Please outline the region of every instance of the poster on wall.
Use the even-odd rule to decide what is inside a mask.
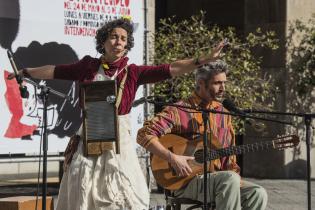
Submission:
[[[26,67],[35,67],[45,65],[63,64],[75,62],[87,55],[94,57],[100,57],[95,48],[95,42],[94,38],[96,31],[104,22],[126,16],[130,16],[134,25],[135,47],[128,53],[129,63],[143,64],[143,24],[143,8],[142,1],[134,0],[30,0],[26,1],[18,0],[0,0],[0,111],[1,115],[0,132],[0,154],[14,154],[19,153],[38,154],[40,149],[40,141],[42,133],[43,121],[42,115],[43,109],[42,101],[38,97],[40,90],[30,83],[24,83],[29,93],[29,98],[21,98],[16,80],[6,80],[7,75],[13,71],[7,55],[7,50],[11,50],[18,69]],[[48,153],[54,153],[63,152],[68,142],[69,137],[75,133],[81,125],[82,117],[78,97],[78,84],[70,81],[52,80],[34,80],[39,84],[48,86],[55,90],[72,97],[72,101],[67,101],[53,94],[49,94],[47,125],[48,133]],[[135,138],[136,132],[141,125],[143,117],[143,110],[140,106],[132,110],[131,117],[133,123],[132,134]],[[142,88],[138,88],[137,97],[142,96]]]

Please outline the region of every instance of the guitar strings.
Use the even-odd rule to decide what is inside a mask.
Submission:
[[[237,154],[243,152],[256,150],[263,149],[268,149],[269,147],[274,145],[273,141],[269,141],[271,142],[267,142],[261,143],[262,142],[257,142],[253,144],[242,145],[240,146],[236,146],[225,148],[220,149],[216,150],[210,150],[212,151],[208,152],[208,156],[210,156],[210,159],[220,158],[218,157],[222,156],[232,155],[235,153]],[[203,152],[196,152],[195,154],[195,158],[200,159],[200,158],[203,159]],[[197,151],[201,151],[203,150],[199,150]]]

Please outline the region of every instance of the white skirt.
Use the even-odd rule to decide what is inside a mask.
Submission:
[[[114,151],[107,151],[97,157],[85,157],[83,154],[83,145],[81,140],[77,151],[74,155],[70,165],[63,175],[60,187],[56,210],[131,210],[139,210],[148,209],[149,205],[149,193],[142,170],[139,163],[134,144],[131,140],[129,115],[118,116],[120,137],[120,146],[121,154],[117,155]]]

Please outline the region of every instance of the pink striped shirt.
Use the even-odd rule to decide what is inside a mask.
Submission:
[[[202,138],[204,131],[204,127],[201,112],[197,112],[191,109],[175,108],[177,107],[167,106],[162,112],[158,114],[151,120],[145,123],[144,127],[138,131],[138,135],[137,142],[144,147],[147,147],[153,140],[166,134],[172,133],[193,141],[194,140]],[[210,122],[207,129],[209,133],[209,128],[210,126],[212,137],[212,149],[217,149],[224,148],[235,145],[235,137],[230,115],[226,115],[210,113],[209,116]],[[202,108],[228,112],[222,105],[221,103],[213,101],[210,103],[206,103],[194,93],[192,96],[185,100],[178,102],[177,104],[190,107],[198,107]],[[220,159],[214,160],[214,170],[232,170],[239,173],[240,169],[236,162],[236,157],[233,155],[228,157],[224,157]]]

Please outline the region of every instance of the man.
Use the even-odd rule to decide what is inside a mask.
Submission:
[[[188,109],[172,107],[166,107],[162,112],[158,114],[150,121],[145,123],[144,127],[140,129],[138,133],[137,142],[155,155],[167,161],[175,171],[178,176],[183,177],[187,176],[193,172],[188,163],[195,158],[172,153],[161,144],[158,139],[162,136],[169,133],[181,136],[193,141],[198,138],[202,137],[204,129],[202,117],[202,113]],[[241,180],[239,173],[240,169],[236,162],[235,155],[213,160],[213,172],[208,174],[208,201],[215,201],[217,210],[228,210],[247,209],[256,210],[265,209],[267,204],[267,194],[264,188],[248,181]],[[198,68],[196,72],[196,87],[194,92],[189,98],[176,103],[184,106],[208,109],[213,109],[219,111],[226,111],[220,102],[224,95],[227,78],[227,65],[221,60],[209,63]],[[235,145],[235,139],[234,132],[231,121],[231,116],[227,115],[209,113],[210,129],[208,124],[207,132],[211,129],[212,149],[216,149],[223,148]],[[197,175],[185,186],[178,190],[174,190],[174,195],[178,197],[190,198],[196,200],[203,201],[203,175]]]

